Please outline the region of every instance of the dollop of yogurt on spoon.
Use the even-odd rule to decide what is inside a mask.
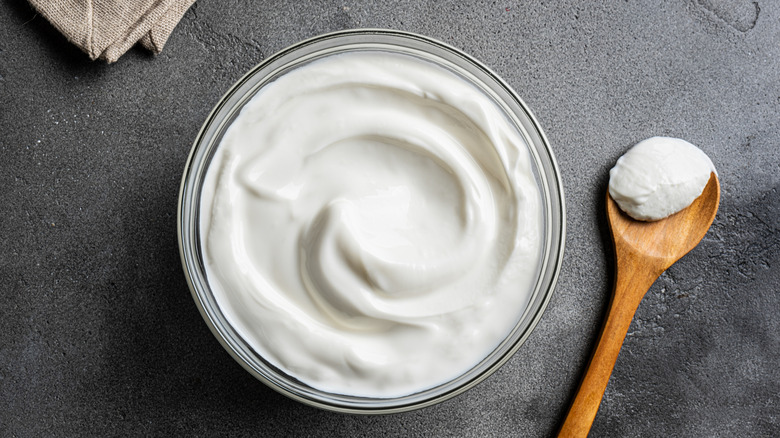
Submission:
[[[701,195],[710,178],[711,173],[717,173],[711,160],[702,150],[685,140],[668,137],[652,137],[638,143],[617,160],[616,164],[610,171],[609,194],[624,212],[635,219],[645,221],[653,221],[662,219],[680,211],[688,206]]]

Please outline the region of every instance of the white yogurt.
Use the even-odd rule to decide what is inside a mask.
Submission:
[[[264,87],[243,109],[226,133],[210,165],[201,196],[201,234],[207,277],[219,306],[241,337],[273,365],[310,386],[333,393],[372,397],[394,397],[410,394],[447,382],[474,367],[508,335],[526,309],[540,266],[543,219],[541,200],[525,140],[494,102],[470,83],[432,63],[409,56],[374,52],[356,52],[329,56],[297,68]]]
[[[609,193],[621,209],[635,219],[647,221],[659,220],[675,213],[687,207],[701,195],[715,169],[713,164],[707,155],[697,147],[684,140],[667,137],[652,137],[636,144],[626,154],[619,158],[615,166],[610,170]]]

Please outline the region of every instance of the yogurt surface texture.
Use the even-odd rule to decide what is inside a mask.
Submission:
[[[659,220],[678,212],[687,207],[701,195],[715,169],[713,164],[707,155],[697,147],[684,140],[667,137],[652,137],[638,143],[622,156],[610,171],[609,193],[621,209],[630,216],[638,220],[649,221]]]
[[[368,50],[331,55],[299,66],[264,86],[245,106],[227,130],[210,163],[201,193],[200,233],[206,274],[217,304],[239,335],[271,364],[304,383],[323,391],[354,396],[389,398],[415,393],[452,380],[478,364],[505,339],[524,313],[539,275],[545,211],[525,139],[496,103],[472,83],[436,64],[411,56]]]

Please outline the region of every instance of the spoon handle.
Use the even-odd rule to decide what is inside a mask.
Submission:
[[[622,255],[617,253],[617,264],[614,290],[607,313],[606,320],[598,338],[597,343],[575,397],[557,437],[586,437],[591,427],[629,327],[638,306],[648,289],[663,271],[648,263],[647,259],[632,254]]]

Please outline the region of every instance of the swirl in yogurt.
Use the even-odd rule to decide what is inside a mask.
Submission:
[[[269,362],[291,376],[315,388],[333,393],[370,397],[398,397],[443,384],[471,369],[495,349],[522,317],[537,279],[540,262],[543,216],[541,199],[524,136],[492,99],[467,80],[433,63],[408,55],[363,51],[327,56],[295,68],[259,89],[228,129],[209,166],[201,196],[201,241],[208,280],[218,305],[240,336]]]

